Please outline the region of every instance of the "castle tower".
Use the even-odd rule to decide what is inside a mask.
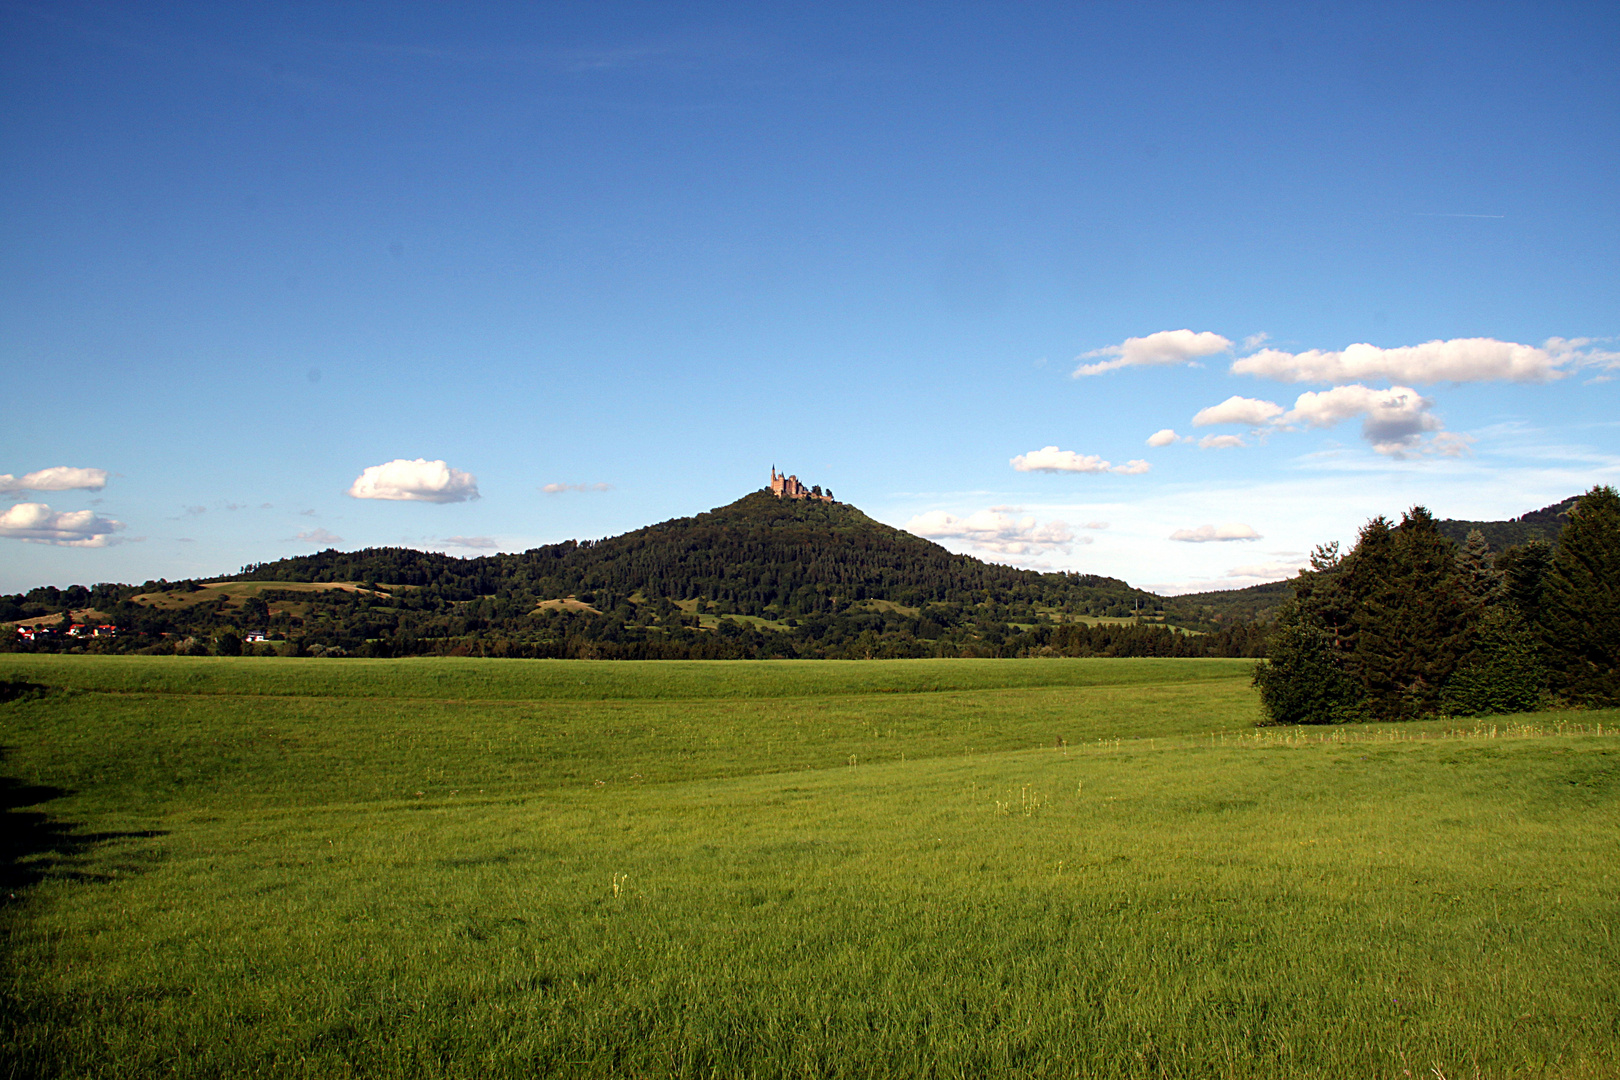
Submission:
[[[819,495],[814,493],[794,475],[781,474],[772,464],[770,492],[779,498],[797,499],[812,499],[827,502],[833,501],[829,495]]]

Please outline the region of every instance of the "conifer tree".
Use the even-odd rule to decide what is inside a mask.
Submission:
[[[1350,565],[1346,557],[1340,555],[1338,541],[1317,546],[1310,558],[1310,571],[1300,573],[1295,583],[1295,599],[1304,610],[1332,636],[1331,648],[1340,656],[1353,650],[1353,599],[1346,584]]]
[[[1465,587],[1481,605],[1497,601],[1502,586],[1502,575],[1496,568],[1489,545],[1480,529],[1471,529],[1468,533],[1461,552],[1457,557],[1458,569],[1463,574]]]
[[[1323,721],[1342,720],[1362,711],[1378,719],[1404,719],[1437,710],[1443,689],[1459,668],[1477,661],[1479,620],[1496,586],[1482,538],[1463,560],[1426,509],[1414,506],[1395,528],[1381,515],[1368,522],[1349,556],[1301,577],[1296,589],[1296,610],[1280,617],[1277,636],[1267,647],[1285,661],[1255,678],[1269,713],[1277,719],[1286,711],[1296,723],[1311,709]],[[1355,687],[1354,702],[1343,700],[1348,692],[1339,677]],[[1320,567],[1327,552],[1320,548],[1312,566]]]
[[[1379,515],[1362,528],[1356,546],[1346,559],[1342,583],[1349,615],[1345,644],[1348,671],[1359,683],[1369,712],[1377,718],[1392,718],[1400,712],[1402,647],[1399,637],[1399,610],[1404,600],[1400,597],[1394,533],[1387,519]]]
[[[1535,539],[1522,546],[1511,547],[1496,558],[1495,565],[1501,576],[1504,599],[1515,608],[1527,626],[1534,628],[1540,625],[1543,592],[1547,573],[1551,568],[1553,549],[1546,541]]]
[[[1620,497],[1611,486],[1595,486],[1579,500],[1562,532],[1546,578],[1542,598],[1540,627],[1554,691],[1573,701],[1593,705],[1620,705]]]
[[[1346,561],[1339,554],[1337,542],[1318,546],[1310,558],[1311,570],[1300,572],[1295,582],[1295,597],[1279,610],[1275,629],[1266,642],[1267,660],[1256,665],[1253,679],[1269,722],[1280,724],[1340,723],[1360,717],[1362,698],[1361,686],[1347,669],[1352,611],[1343,580]]]
[[[1477,625],[1484,608],[1482,599],[1474,595],[1470,580],[1459,565],[1456,546],[1439,531],[1437,521],[1421,505],[1408,511],[1395,535],[1396,561],[1394,603],[1388,612],[1400,657],[1397,670],[1400,704],[1394,715],[1408,716],[1435,711],[1442,688],[1475,648]]]
[[[1479,530],[1471,530],[1459,561],[1473,595],[1485,605],[1474,638],[1474,648],[1448,681],[1441,698],[1446,711],[1457,716],[1527,711],[1539,706],[1547,688],[1547,672],[1537,627],[1540,613],[1542,582],[1551,559],[1551,545],[1537,539],[1524,546],[1511,548],[1491,560]]]

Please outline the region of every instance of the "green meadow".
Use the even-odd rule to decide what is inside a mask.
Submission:
[[[0,1076],[651,1076],[1603,1077],[1620,1075],[1620,710],[1326,728],[1261,728],[1247,660],[660,662],[256,659],[0,655],[0,677],[50,688],[0,705],[8,876],[0,910]]]

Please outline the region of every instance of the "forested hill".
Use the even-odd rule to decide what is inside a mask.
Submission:
[[[568,542],[511,554],[464,558],[397,548],[326,552],[246,567],[241,574],[192,582],[43,589],[0,601],[0,617],[53,621],[60,628],[0,643],[0,648],[28,651],[265,652],[326,656],[473,655],[507,657],[706,658],[1084,655],[1254,655],[1264,636],[1258,626],[1212,627],[1216,633],[1186,634],[1163,624],[1157,597],[1115,578],[1067,573],[1042,573],[985,563],[873,520],[852,506],[753,493],[725,507],[594,542]],[[117,625],[117,635],[88,641],[66,634],[66,623],[93,619]]]
[[[702,599],[726,605],[737,614],[770,617],[800,617],[855,602],[877,599],[912,608],[931,603],[976,604],[987,600],[1006,605],[1066,608],[1077,614],[1123,613],[1137,604],[1152,610],[1158,598],[1117,579],[1094,575],[1048,574],[987,563],[875,521],[851,505],[780,499],[760,490],[710,512],[663,522],[608,539],[550,545],[519,553],[465,559],[401,548],[325,552],[246,567],[234,580],[371,582],[427,589],[453,601],[500,594],[540,601],[591,592],[598,608],[635,593],[641,601]]]
[[[1170,598],[1164,602],[1167,613],[1177,621],[1191,624],[1254,621],[1269,622],[1279,607],[1293,596],[1293,578],[1235,589],[1186,594]]]
[[[1437,523],[1441,534],[1459,544],[1464,544],[1470,531],[1478,530],[1493,550],[1502,551],[1509,547],[1523,545],[1532,540],[1542,540],[1554,544],[1579,496],[1573,496],[1559,502],[1506,521],[1474,521],[1445,518]]]

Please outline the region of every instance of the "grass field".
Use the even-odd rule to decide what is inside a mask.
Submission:
[[[1242,660],[1105,660],[637,663],[3,656],[0,675],[57,689],[0,706],[11,864],[0,920],[3,1075],[756,1076],[1600,1077],[1620,1072],[1620,711],[1314,730],[1253,728],[1257,708]]]

